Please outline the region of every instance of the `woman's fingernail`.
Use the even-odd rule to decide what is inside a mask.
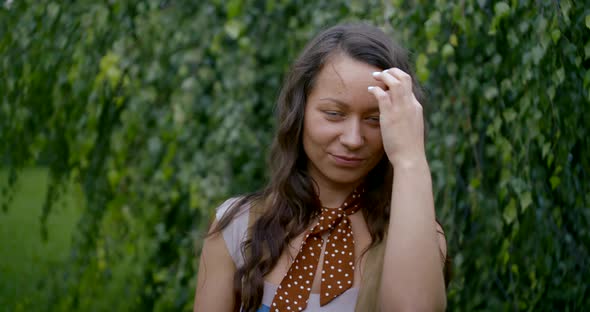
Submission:
[[[388,69],[387,69],[382,72],[385,73],[386,73],[390,70]]]
[[[369,86],[368,89],[370,91],[376,87],[373,86]]]
[[[379,76],[381,73],[382,72],[374,72],[371,74],[375,77]]]

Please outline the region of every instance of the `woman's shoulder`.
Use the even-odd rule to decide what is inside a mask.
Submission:
[[[216,221],[225,223],[221,231],[228,250],[237,268],[244,264],[244,259],[241,250],[241,245],[247,238],[248,223],[249,217],[249,212],[251,205],[251,201],[244,197],[231,197],[216,208]]]
[[[232,197],[226,200],[216,208],[216,217],[217,221],[218,221],[225,217],[228,217],[232,219],[235,219],[247,214],[251,205],[250,204],[251,201],[244,196],[239,196],[235,197]]]

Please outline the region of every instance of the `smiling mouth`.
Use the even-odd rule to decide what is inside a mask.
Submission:
[[[350,157],[338,155],[330,154],[338,165],[349,167],[354,167],[359,165],[363,162],[363,158],[354,157]]]

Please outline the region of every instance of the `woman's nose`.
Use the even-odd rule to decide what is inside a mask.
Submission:
[[[344,145],[349,149],[357,149],[361,147],[364,143],[364,138],[362,132],[360,121],[355,119],[351,119],[348,123],[343,123],[343,127],[342,133],[340,137],[340,142]]]

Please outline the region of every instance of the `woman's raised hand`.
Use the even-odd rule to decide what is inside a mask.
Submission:
[[[380,125],[384,149],[392,165],[396,168],[411,166],[418,164],[423,164],[426,158],[424,144],[424,125],[422,105],[418,101],[413,93],[412,84],[412,79],[410,75],[398,68],[393,68],[380,72],[374,72],[373,77],[377,80],[385,84],[385,90],[378,86],[373,86],[369,87],[369,92],[373,94],[378,101],[380,112]]]

